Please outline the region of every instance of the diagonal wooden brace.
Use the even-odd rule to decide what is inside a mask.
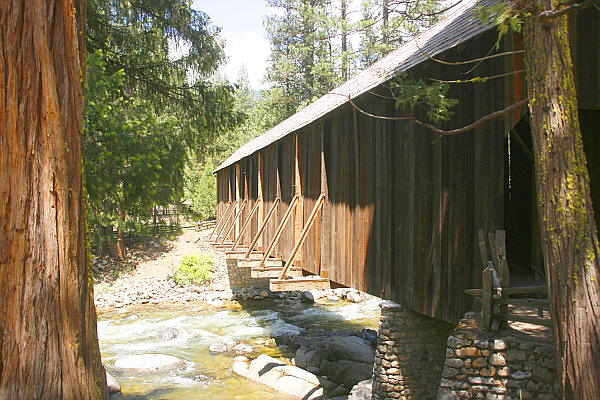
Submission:
[[[229,227],[224,235],[222,241],[221,239],[221,244],[224,244],[225,240],[229,234],[230,234],[232,229],[234,228],[236,221],[244,210],[247,203],[247,199],[244,199],[239,209],[235,214],[234,218],[232,219],[230,224]]]
[[[215,226],[208,239],[209,241],[211,240],[214,233],[220,231],[225,221],[229,216],[229,213],[231,208],[234,203],[235,202],[229,202],[228,206],[227,206],[225,211],[222,216],[222,217]]]
[[[229,222],[229,220],[233,217],[235,208],[235,202],[234,200],[231,204],[232,206],[230,210],[228,215],[225,218],[214,239],[214,243],[218,242],[220,236]]]
[[[275,235],[270,243],[268,248],[265,252],[262,259],[260,264],[259,264],[258,268],[262,268],[265,264],[266,261],[269,257],[275,245],[279,239],[287,222],[288,221],[292,211],[298,202],[299,196],[295,195],[292,199],[286,212],[276,231]]]
[[[304,242],[313,224],[316,219],[317,214],[320,208],[323,204],[326,197],[326,195],[322,193],[317,200],[314,206],[302,231],[299,239],[296,243],[291,253],[287,259],[284,263],[284,267],[279,279],[285,279],[287,273],[290,268],[295,257],[301,246]]]
[[[258,199],[252,209],[248,217],[244,223],[238,235],[238,236],[230,249],[231,251],[235,250],[241,239],[245,231],[249,225],[252,218],[257,211],[261,201],[262,200]]]
[[[244,258],[248,258],[254,249],[260,237],[264,231],[268,223],[275,211],[277,207],[280,202],[280,198],[278,197],[274,200],[273,204],[266,217],[262,222],[258,230],[249,247],[244,256]]]

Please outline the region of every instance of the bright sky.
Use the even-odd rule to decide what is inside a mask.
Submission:
[[[262,82],[267,65],[267,60],[270,55],[270,46],[263,25],[263,17],[270,13],[265,0],[194,0],[192,7],[209,15],[214,25],[221,28],[221,37],[225,39],[225,50],[228,60],[222,71],[228,80],[236,82],[241,66],[245,64],[248,71],[251,86],[256,89],[269,87]]]

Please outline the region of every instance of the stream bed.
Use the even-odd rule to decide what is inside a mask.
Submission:
[[[147,305],[116,312],[98,312],[98,331],[103,362],[107,369],[121,385],[122,392],[111,399],[146,400],[188,400],[199,399],[284,400],[292,397],[273,391],[265,386],[237,376],[231,370],[235,353],[210,354],[209,345],[233,341],[253,346],[255,351],[246,356],[251,359],[263,353],[289,362],[294,355],[289,348],[273,345],[272,337],[290,333],[299,333],[305,330],[377,329],[379,314],[378,302],[370,300],[358,303],[320,301],[314,304],[288,303],[271,299],[261,301],[233,302],[221,308],[200,304],[164,305]],[[118,359],[141,354],[163,354],[176,357],[187,362],[173,370],[159,372],[138,372],[114,368]],[[165,340],[164,331],[177,331],[175,338]]]

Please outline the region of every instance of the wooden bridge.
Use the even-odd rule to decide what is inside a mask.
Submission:
[[[464,66],[440,64],[429,57],[446,60],[472,60],[487,54],[499,38],[496,31],[476,17],[476,7],[487,2],[466,1],[454,15],[400,48],[264,134],[241,147],[217,169],[218,189],[218,222],[212,237],[216,246],[252,270],[254,276],[272,278],[271,290],[285,290],[347,286],[393,301],[422,314],[456,323],[473,305],[473,297],[464,292],[470,288],[482,288],[482,265],[477,232],[507,231],[507,255],[514,271],[526,274],[543,269],[540,255],[527,109],[523,107],[461,135],[439,136],[424,128],[392,117],[405,116],[408,110],[396,110],[387,85],[400,72],[405,71],[415,78],[450,79],[463,76]],[[477,76],[496,76],[480,84],[453,85],[448,96],[460,100],[446,129],[463,127],[484,116],[521,101],[525,92],[521,73],[509,73],[523,69],[522,52],[495,58],[478,65]],[[600,205],[600,191],[594,189],[600,180],[600,136],[593,134],[600,123],[600,80],[584,81],[600,63],[599,32],[594,27],[598,12],[583,13],[577,20],[574,50],[579,82],[580,116],[595,205]],[[522,38],[515,33],[502,38],[500,53],[522,49]],[[413,116],[427,120],[426,110],[415,110]],[[368,114],[391,117],[387,119],[374,118]]]

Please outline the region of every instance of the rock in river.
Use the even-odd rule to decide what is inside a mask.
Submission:
[[[370,345],[360,338],[355,336],[348,336],[346,337],[334,337],[328,346],[328,349],[333,356],[333,359],[340,360],[350,360],[363,363],[374,363],[374,353]]]
[[[249,364],[245,362],[235,362],[233,366],[233,371],[237,374],[266,385],[278,391],[283,392],[304,400],[321,399],[324,394],[318,378],[313,374],[296,367],[287,365],[274,358],[265,355],[261,355]]]
[[[182,360],[172,356],[161,354],[143,354],[141,355],[136,355],[123,358],[120,359],[115,362],[115,367],[121,369],[136,370],[142,372],[157,371],[177,368],[186,362]]]

